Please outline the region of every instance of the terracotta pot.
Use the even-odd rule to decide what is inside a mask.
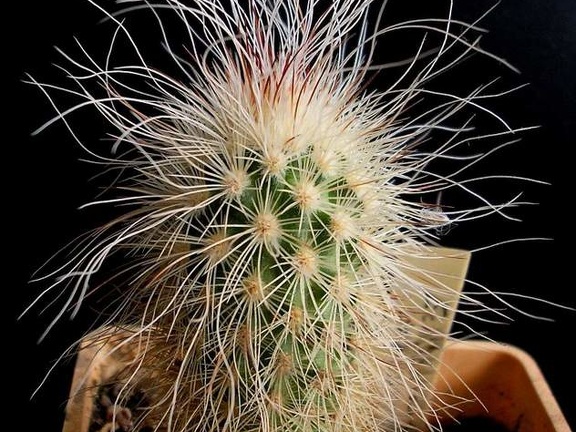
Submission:
[[[516,347],[482,341],[450,342],[443,352],[441,365],[435,381],[436,394],[451,408],[437,411],[445,423],[471,417],[489,417],[513,432],[570,432],[570,428],[559,407],[545,379],[535,361],[525,352]]]
[[[446,425],[471,417],[488,417],[515,432],[570,432],[570,429],[543,376],[533,359],[519,348],[480,341],[450,342],[443,352],[440,369],[435,381],[436,392],[440,399],[452,408],[438,409],[437,414]],[[114,340],[110,340],[104,345],[85,340],[80,350],[74,375],[70,399],[66,408],[66,417],[63,432],[88,432],[98,387],[130,361],[134,354],[128,349],[117,351],[111,356],[104,355],[114,347]]]

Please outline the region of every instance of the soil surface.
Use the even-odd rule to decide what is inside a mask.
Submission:
[[[443,427],[442,432],[516,432],[507,428],[494,420],[487,417],[473,417],[461,419],[456,423],[445,425]]]
[[[149,402],[142,391],[136,391],[122,397],[117,405],[118,395],[122,393],[122,383],[104,385],[100,387],[95,403],[89,432],[153,432],[154,428],[144,422],[144,415],[146,407],[149,406]]]

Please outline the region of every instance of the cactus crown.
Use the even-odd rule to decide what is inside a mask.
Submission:
[[[165,7],[174,12],[189,33],[187,57],[177,56],[160,20],[168,53],[186,77],[181,82],[149,66],[134,45],[139,63],[129,66],[100,65],[89,56],[84,63],[67,58],[80,72],[68,72],[79,90],[59,89],[86,99],[59,117],[67,122],[67,113],[92,104],[116,130],[115,158],[90,154],[126,174],[118,188],[127,195],[106,201],[133,206],[130,211],[89,238],[55,284],[71,289],[63,309],[82,303],[94,275],[111,255],[123,251],[129,263],[122,272],[121,299],[108,322],[137,329],[125,342],[138,340],[143,348],[136,363],[152,380],[159,401],[152,411],[168,431],[262,431],[321,432],[395,430],[426,419],[428,407],[419,400],[430,391],[422,368],[433,362],[437,330],[414,319],[429,303],[448,314],[454,306],[441,300],[433,288],[415,273],[408,257],[425,255],[431,230],[449,223],[446,213],[431,210],[411,196],[444,190],[456,184],[451,177],[436,177],[426,171],[430,161],[444,157],[462,144],[466,126],[450,128],[445,121],[465,106],[477,107],[477,91],[466,97],[443,96],[445,101],[413,119],[406,116],[407,107],[421,97],[432,94],[423,85],[461,59],[457,56],[440,65],[445,55],[463,45],[465,53],[480,49],[451,34],[450,18],[438,28],[434,20],[370,31],[366,19],[371,2],[341,0],[322,10],[315,2],[251,0],[247,3],[198,0],[191,5],[175,0],[149,7],[157,17]],[[441,46],[433,59],[412,60],[402,78],[384,91],[367,92],[364,87],[377,35],[415,26],[444,34]],[[418,145],[437,129],[451,130],[454,136],[438,144],[434,152],[418,151]],[[497,211],[502,207],[485,202],[480,208],[453,213],[455,220]],[[107,15],[117,28],[112,45],[123,35],[133,44],[127,25],[114,15]],[[346,40],[355,29],[358,34],[355,48],[347,47]],[[475,31],[472,26],[464,26],[463,33]]]

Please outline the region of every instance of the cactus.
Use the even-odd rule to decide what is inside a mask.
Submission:
[[[450,175],[435,175],[427,170],[433,160],[445,158],[467,141],[468,124],[449,126],[448,119],[467,106],[485,111],[477,98],[488,96],[477,91],[461,98],[427,90],[425,84],[461,59],[452,52],[483,52],[452,31],[452,20],[411,22],[371,31],[366,21],[371,2],[337,1],[324,10],[314,2],[249,0],[247,7],[233,0],[227,8],[219,1],[198,0],[190,4],[168,0],[157,6],[141,3],[157,16],[168,54],[181,71],[183,79],[172,78],[147,64],[137,48],[135,65],[114,67],[110,62],[118,38],[134,43],[128,29],[129,22],[107,13],[116,30],[106,64],[99,64],[87,54],[84,62],[66,57],[78,72],[66,71],[78,89],[59,88],[33,81],[47,93],[54,88],[85,99],[57,117],[67,123],[69,114],[87,105],[95,107],[114,130],[113,158],[88,150],[95,159],[122,173],[115,187],[121,195],[99,202],[128,206],[128,212],[82,241],[49,290],[70,290],[53,326],[69,308],[75,315],[104,263],[119,255],[125,263],[108,284],[117,284],[118,297],[105,324],[134,329],[124,343],[139,343],[137,370],[126,386],[147,384],[158,400],[150,412],[167,431],[266,431],[315,432],[399,430],[419,421],[434,428],[430,413],[430,383],[421,368],[435,361],[439,331],[414,319],[428,304],[445,314],[453,312],[454,304],[439,299],[435,288],[421,278],[410,258],[427,255],[436,230],[451,222],[500,211],[510,203],[493,204],[471,192],[483,203],[477,208],[447,213],[423,200],[452,187],[471,190]],[[427,28],[442,35],[441,45],[431,58],[422,49],[408,62],[401,78],[384,90],[365,91],[377,35],[414,27]],[[185,55],[179,55],[159,16],[166,8],[174,12],[189,33]],[[442,102],[410,118],[410,106],[423,97],[442,97]],[[437,129],[451,132],[430,151],[423,144]],[[475,27],[463,25],[462,33],[475,32]]]

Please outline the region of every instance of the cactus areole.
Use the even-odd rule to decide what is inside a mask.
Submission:
[[[125,386],[142,386],[141,375],[157,377],[149,389],[158,402],[149,410],[169,432],[230,431],[296,432],[397,431],[418,424],[433,428],[433,398],[427,369],[435,362],[448,325],[437,326],[434,320],[452,318],[459,289],[450,291],[440,275],[419,271],[413,260],[428,256],[435,232],[454,220],[464,220],[499,211],[506,205],[491,204],[454,178],[467,168],[461,164],[452,174],[436,175],[427,170],[431,161],[449,156],[463,145],[504,135],[510,131],[463,139],[472,129],[452,117],[466,107],[487,113],[479,102],[488,96],[477,91],[458,97],[427,89],[426,84],[478,48],[452,32],[473,33],[477,28],[446,20],[416,20],[380,29],[380,18],[372,29],[367,19],[372,2],[341,0],[323,9],[314,2],[249,0],[245,6],[238,2],[165,0],[156,5],[140,2],[119,14],[105,14],[115,29],[106,61],[100,63],[83,50],[79,61],[65,55],[72,90],[35,82],[47,93],[61,90],[82,100],[56,117],[70,126],[69,113],[92,105],[109,124],[114,139],[112,156],[86,149],[96,161],[118,170],[117,196],[95,203],[124,205],[126,213],[82,241],[50,290],[58,289],[69,294],[53,325],[73,305],[75,314],[105,261],[118,254],[126,264],[112,281],[118,298],[106,323],[135,330],[126,341],[141,346],[135,366],[138,370]],[[374,72],[371,63],[378,37],[418,27],[440,35],[439,46],[426,52],[424,43],[388,88],[379,89],[366,85]],[[167,56],[182,74],[176,79],[149,65],[129,32],[132,9],[147,9],[158,22]],[[423,199],[453,187],[470,192],[480,205],[447,213]],[[183,26],[189,39],[174,42],[160,17],[172,13]],[[135,54],[133,63],[119,65],[113,49],[123,41]],[[428,110],[412,115],[411,106],[426,96],[442,101]],[[449,132],[431,148],[420,145],[437,131]],[[483,155],[459,159],[471,165]]]

